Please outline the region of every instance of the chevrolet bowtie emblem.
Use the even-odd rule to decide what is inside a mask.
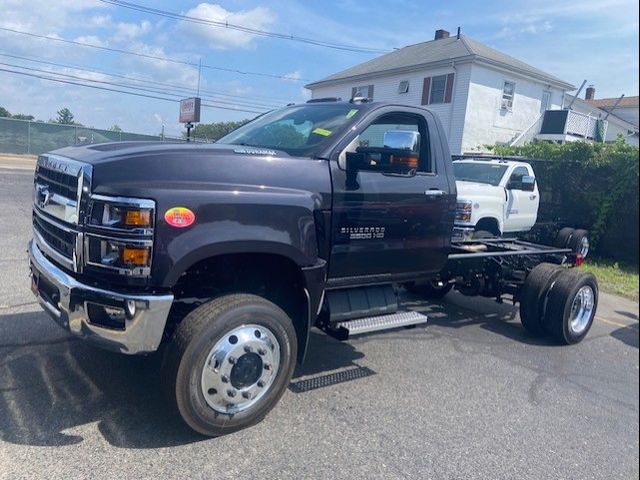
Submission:
[[[46,207],[49,203],[51,199],[52,195],[50,191],[45,187],[43,188],[39,188],[38,190],[40,207],[42,208]]]

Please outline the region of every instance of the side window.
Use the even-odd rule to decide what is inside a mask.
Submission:
[[[508,81],[504,81],[501,105],[501,109],[511,111],[513,107],[514,98],[515,92],[515,88],[516,86],[514,82]]]
[[[510,177],[509,182],[511,185],[518,186],[522,184],[522,178],[525,176],[529,176],[530,174],[529,170],[525,166],[516,167]]]
[[[420,172],[432,172],[431,160],[426,122],[422,116],[403,113],[384,114],[372,123],[347,147],[347,151],[361,151],[367,153],[369,165],[368,170],[383,170],[390,165],[401,168],[414,169]],[[341,166],[345,165],[340,158]],[[390,155],[386,150],[393,151]]]

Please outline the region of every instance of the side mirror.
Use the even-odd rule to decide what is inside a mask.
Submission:
[[[512,190],[518,190],[530,192],[534,191],[535,187],[535,177],[526,175],[522,177],[520,181],[510,181],[507,186],[507,189]]]
[[[524,191],[530,192],[534,191],[535,187],[535,177],[531,176],[526,176],[522,177],[521,185],[521,189]]]
[[[398,150],[408,150],[412,152],[418,152],[420,139],[420,135],[419,132],[410,130],[389,130],[384,133],[383,142],[384,147],[386,148]]]

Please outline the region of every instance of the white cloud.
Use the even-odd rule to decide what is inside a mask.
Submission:
[[[94,35],[82,35],[84,36],[80,36],[73,39],[75,42],[84,43],[97,46],[107,46],[108,42],[102,40],[98,37]]]
[[[183,14],[191,17],[201,18],[217,22],[224,22],[254,29],[267,29],[275,23],[276,18],[269,8],[263,7],[257,7],[250,10],[242,10],[235,12],[229,11],[217,4],[202,3]],[[251,48],[256,35],[222,27],[180,22],[177,28],[184,35],[191,38],[196,37],[207,42],[208,47],[216,49],[241,48]]]
[[[302,77],[302,73],[298,70],[295,71],[290,73],[285,74],[284,76],[284,80],[287,81],[299,81]]]
[[[147,20],[144,20],[138,24],[136,23],[119,22],[116,26],[116,30],[112,37],[112,40],[117,43],[126,43],[136,39],[150,32],[152,28],[151,22]]]

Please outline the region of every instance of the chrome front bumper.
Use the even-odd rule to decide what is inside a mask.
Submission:
[[[32,289],[43,309],[61,326],[72,334],[82,337],[104,348],[127,354],[139,354],[150,353],[158,349],[162,337],[167,319],[173,300],[173,295],[135,295],[99,289],[79,282],[48,260],[32,240],[29,245],[30,268],[32,277]],[[90,313],[100,311],[105,308],[123,311],[122,328],[112,328],[97,324],[97,318],[92,321]]]
[[[457,241],[466,241],[472,239],[475,229],[473,226],[461,225],[454,225],[452,237],[452,240]]]

